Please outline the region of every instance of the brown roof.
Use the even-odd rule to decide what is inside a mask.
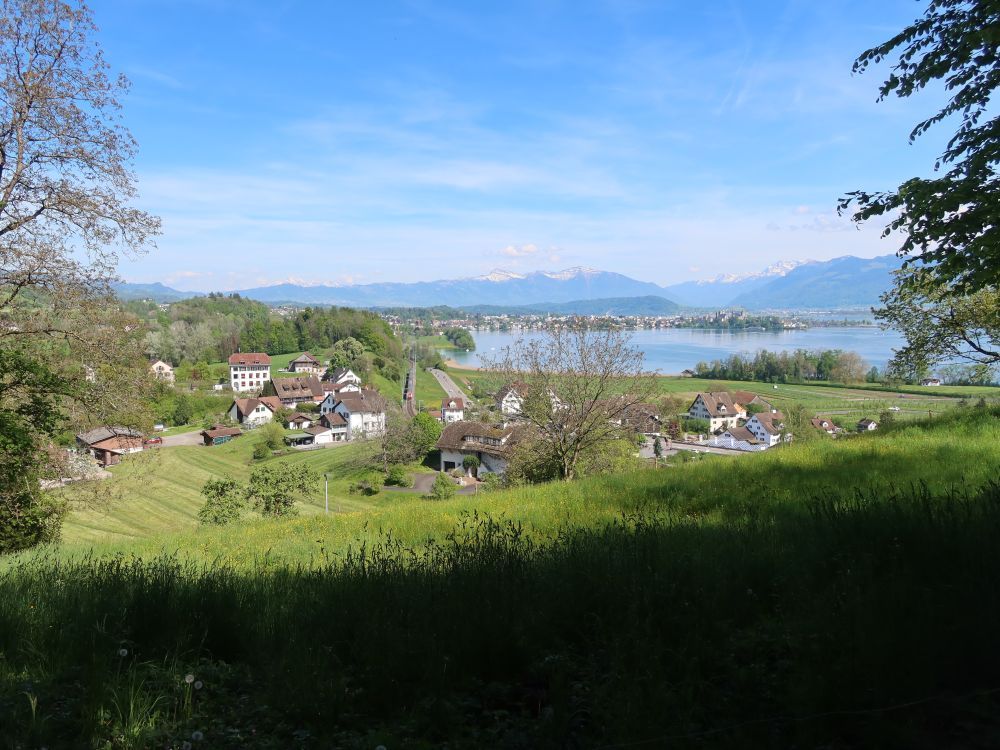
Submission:
[[[304,377],[280,378],[273,379],[271,383],[278,398],[283,399],[296,399],[321,400],[324,395],[324,391],[321,382],[315,375]]]
[[[303,432],[314,436],[330,430],[331,428],[325,425],[314,425],[303,429]]]
[[[333,412],[329,412],[323,415],[319,420],[321,424],[325,424],[329,427],[336,427],[345,426],[347,423],[346,419],[340,414]]]
[[[753,444],[757,444],[760,442],[746,426],[738,426],[727,429],[726,432],[735,439]]]
[[[314,415],[310,415],[304,414],[300,412],[297,412],[288,417],[288,422],[305,421],[315,421]]]
[[[478,451],[502,457],[506,455],[518,440],[523,429],[511,426],[499,427],[473,421],[458,421],[446,426],[436,444],[436,448],[460,451]]]
[[[701,397],[711,417],[726,417],[735,416],[744,411],[728,392],[699,392],[696,397]]]
[[[100,442],[116,437],[137,438],[141,440],[144,437],[142,433],[134,429],[122,427],[101,427],[76,435],[78,441],[92,446]]]
[[[763,405],[769,410],[772,408],[771,404],[765,400],[758,394],[746,391],[735,391],[732,395],[735,402],[745,407],[751,404],[756,403]]]
[[[836,428],[832,421],[822,418],[814,418],[809,421],[815,428],[828,431]]]
[[[265,353],[236,353],[229,356],[229,365],[270,365],[270,357]]]
[[[91,444],[91,448],[107,451],[113,453],[122,453],[142,446],[142,440],[141,436],[134,436],[119,435]]]
[[[272,412],[276,412],[283,408],[279,398],[272,396],[261,397],[242,399],[235,399],[234,402],[237,407],[238,412],[243,415],[249,414],[259,405],[267,406]]]
[[[210,429],[204,430],[200,433],[211,439],[223,436],[237,436],[242,435],[242,430],[237,427],[228,427],[217,425]]]
[[[290,364],[299,363],[308,363],[319,364],[319,361],[312,355],[308,352],[304,352],[296,358],[290,362]]]
[[[385,411],[385,404],[384,400],[378,392],[370,389],[363,389],[359,392],[346,392],[337,399],[338,404],[342,403],[350,413],[380,413]]]
[[[779,434],[783,426],[782,423],[784,416],[779,412],[764,412],[754,415],[755,417],[770,434]]]
[[[441,410],[464,410],[464,402],[462,398],[446,398],[442,400],[441,406]]]

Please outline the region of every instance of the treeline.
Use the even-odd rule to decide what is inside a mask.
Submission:
[[[847,383],[865,381],[876,369],[868,370],[865,362],[857,353],[838,349],[817,351],[799,349],[791,352],[774,352],[760,350],[753,354],[737,353],[725,359],[697,363],[695,370],[698,378],[771,382],[801,382],[818,380]]]
[[[402,356],[402,346],[387,324],[376,313],[343,307],[305,308],[292,316],[278,316],[265,304],[233,294],[212,293],[206,296],[182,301],[162,307],[150,302],[128,302],[126,307],[148,323],[145,346],[148,355],[166,360],[176,365],[225,360],[231,354],[238,351],[261,351],[273,355],[300,351],[326,349],[341,339],[352,337],[362,343],[367,351],[384,360],[399,361]]]
[[[722,329],[729,330],[763,329],[777,331],[784,330],[785,326],[781,318],[774,316],[747,316],[741,318],[729,317],[722,320],[716,319],[698,319],[686,320],[678,327],[701,329],[718,330]]]
[[[475,350],[475,342],[470,332],[464,328],[448,328],[443,332],[443,336],[452,344],[456,347],[461,349],[470,350]]]

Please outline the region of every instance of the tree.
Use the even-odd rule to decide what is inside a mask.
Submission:
[[[277,517],[295,514],[294,504],[297,500],[313,491],[318,480],[318,475],[307,467],[299,465],[271,464],[256,468],[251,474],[246,491],[246,496],[252,505],[264,515]]]
[[[230,478],[208,479],[202,489],[202,494],[207,500],[198,513],[199,520],[204,524],[217,525],[225,525],[239,518],[246,504],[246,490],[236,481]]]
[[[1000,281],[1000,188],[996,169],[1000,156],[1000,119],[991,108],[993,94],[1000,83],[1000,13],[994,0],[931,0],[921,18],[882,44],[865,51],[854,63],[854,72],[862,72],[890,57],[898,56],[890,74],[879,90],[879,99],[908,97],[936,81],[943,80],[950,97],[941,109],[915,126],[909,136],[911,142],[939,123],[957,121],[957,128],[934,167],[937,177],[909,179],[893,191],[871,193],[859,190],[846,195],[839,203],[841,213],[854,205],[853,221],[862,222],[875,217],[889,217],[883,236],[899,231],[904,238],[898,254],[907,257],[906,268],[932,268],[938,284],[958,296],[997,286]]]
[[[334,344],[330,362],[331,367],[336,368],[345,368],[349,367],[364,354],[364,345],[359,341],[351,336],[338,341]]]
[[[882,307],[875,311],[875,316],[883,325],[899,330],[907,343],[896,351],[887,369],[888,375],[905,380],[918,380],[933,366],[947,362],[965,362],[973,368],[972,377],[978,380],[991,381],[993,369],[1000,360],[1000,292],[992,288],[986,288],[964,295],[954,295],[932,272],[920,269],[899,272],[906,279],[898,279],[891,289],[882,296]]]
[[[285,430],[279,422],[271,421],[264,425],[261,429],[263,443],[269,450],[273,451],[282,450],[285,446],[284,442]]]
[[[660,437],[658,436],[654,437],[653,449],[653,453],[655,458],[657,462],[663,457],[663,445]]]
[[[441,435],[443,428],[442,424],[425,412],[420,412],[414,416],[411,422],[411,439],[413,443],[413,447],[417,457],[423,457],[433,449]]]
[[[189,423],[193,416],[193,410],[189,399],[181,393],[177,397],[176,406],[173,413],[173,421],[175,425],[185,425]]]
[[[0,485],[0,549],[7,548],[7,533],[16,535],[18,546],[52,536],[48,526],[56,516],[40,494],[36,477],[46,470],[39,458],[59,430],[111,423],[136,426],[148,421],[144,354],[137,320],[122,311],[109,291],[120,253],[133,254],[145,248],[159,231],[159,220],[129,205],[137,192],[130,164],[136,145],[119,120],[120,100],[128,81],[112,75],[91,35],[96,31],[90,12],[82,5],[34,0],[4,0],[0,21],[0,315],[0,362],[8,362],[0,395],[0,442],[5,476]],[[40,420],[26,436],[18,406],[23,400],[53,417]],[[24,519],[36,519],[35,531],[21,535]],[[34,381],[20,377],[29,371],[39,375]]]
[[[864,381],[867,364],[864,361],[857,353],[853,352],[840,351],[838,355],[836,362],[831,369],[829,375],[830,380],[847,384],[860,382]]]
[[[480,459],[474,455],[467,455],[463,457],[462,466],[470,474],[475,477],[481,464]]]
[[[519,417],[530,426],[531,440],[542,464],[550,462],[558,467],[558,477],[569,481],[575,477],[584,457],[610,441],[631,437],[637,432],[633,421],[645,411],[645,406],[654,396],[657,386],[655,378],[643,371],[643,353],[631,346],[629,333],[617,329],[589,330],[581,326],[551,327],[539,338],[518,341],[494,357],[482,357],[483,365],[497,389],[505,384],[518,383],[524,392]]]

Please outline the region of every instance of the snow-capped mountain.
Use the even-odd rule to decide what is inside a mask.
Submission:
[[[672,285],[665,288],[666,295],[683,305],[701,307],[724,306],[736,299],[764,285],[777,278],[783,277],[797,268],[815,263],[810,260],[789,260],[775,263],[761,271],[738,274],[724,273],[707,280],[690,281]]]

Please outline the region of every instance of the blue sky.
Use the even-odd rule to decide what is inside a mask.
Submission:
[[[151,253],[120,265],[123,277],[194,290],[242,288],[292,279],[328,283],[424,280],[478,275],[497,267],[525,272],[585,265],[664,284],[723,273],[755,271],[779,260],[887,254],[899,243],[880,239],[880,225],[858,230],[835,214],[836,198],[852,188],[891,188],[910,175],[927,174],[947,132],[934,133],[909,146],[909,129],[942,101],[937,91],[906,101],[875,102],[884,69],[853,77],[850,64],[860,51],[887,38],[918,16],[924,5],[910,0],[641,2],[382,2],[378,3],[187,0],[92,0],[105,54],[133,83],[123,114],[141,149],[136,163],[142,206],[163,218],[164,233]]]

